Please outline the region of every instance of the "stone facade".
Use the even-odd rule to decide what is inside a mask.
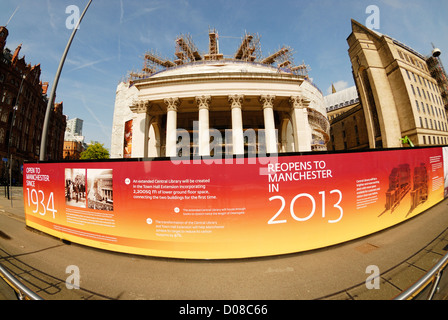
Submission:
[[[426,57],[396,40],[369,29],[352,19],[352,32],[347,40],[349,47],[348,51],[352,65],[354,79],[358,90],[365,119],[370,148],[391,148],[403,146],[401,139],[407,136],[416,146],[448,144],[448,129],[447,118],[442,99],[436,80],[432,77],[428,69]]]
[[[111,158],[124,158],[126,141],[125,134],[132,135],[131,157],[135,158],[179,156],[179,139],[189,138],[189,155],[214,156],[218,152],[236,155],[265,152],[270,153],[300,151],[325,150],[329,137],[329,126],[322,93],[305,77],[281,71],[277,68],[260,63],[229,60],[221,60],[187,64],[169,68],[145,78],[126,83],[120,83],[117,88],[111,148]],[[125,132],[126,123],[132,122],[132,130]],[[248,132],[255,134],[256,140],[249,139]]]
[[[330,140],[327,146],[328,151],[356,150],[365,149],[369,148],[369,143],[364,112],[359,100],[356,86],[339,91],[325,97],[325,100],[327,108],[327,114],[330,121]]]

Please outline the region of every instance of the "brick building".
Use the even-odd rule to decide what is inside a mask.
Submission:
[[[33,161],[39,159],[41,138],[46,109],[48,102],[47,94],[48,83],[44,83],[40,80],[41,72],[40,64],[32,66],[26,63],[24,57],[19,58],[21,44],[13,52],[6,47],[6,41],[9,33],[6,27],[0,27],[0,156],[3,160],[0,166],[0,179],[6,179],[5,170],[7,166],[7,159],[12,158],[13,181],[20,183],[21,179],[21,167],[24,161]],[[63,106],[62,102],[54,105],[50,118],[47,143],[48,160],[61,160],[63,156],[63,145],[66,119],[63,113]]]

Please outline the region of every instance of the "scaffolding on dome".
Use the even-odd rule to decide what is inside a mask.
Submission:
[[[290,47],[284,46],[274,53],[268,56],[263,58],[260,43],[260,36],[257,34],[245,33],[237,50],[231,58],[225,58],[219,49],[219,36],[216,29],[209,29],[209,44],[208,53],[201,55],[194,43],[192,37],[188,34],[184,35],[182,34],[177,37],[175,41],[176,46],[175,53],[176,59],[173,61],[165,58],[153,51],[147,52],[144,56],[144,66],[140,72],[130,72],[128,77],[130,81],[146,78],[156,73],[166,69],[192,63],[197,63],[203,61],[217,61],[221,60],[253,62],[275,67],[281,72],[288,73],[308,78],[309,66],[303,63],[295,66],[293,58],[294,52]]]

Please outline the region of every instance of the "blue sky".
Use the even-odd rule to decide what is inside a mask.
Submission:
[[[303,61],[310,67],[310,76],[323,93],[327,93],[333,82],[338,90],[354,85],[346,40],[351,32],[351,18],[365,24],[370,14],[365,12],[368,5],[376,5],[380,10],[380,32],[396,39],[425,55],[430,54],[433,43],[442,50],[442,61],[448,69],[448,23],[448,0],[316,0],[312,1],[294,0],[212,0],[93,0],[70,49],[58,86],[56,101],[64,101],[64,114],[72,118],[78,117],[84,120],[83,133],[88,141],[97,140],[109,148],[116,86],[131,70],[140,70],[143,63],[142,57],[146,51],[155,50],[163,56],[174,60],[175,45],[174,40],[179,34],[189,34],[200,51],[205,52],[208,48],[208,28],[216,29],[220,37],[220,51],[226,55],[232,55],[236,50],[245,32],[258,34],[261,38],[261,49],[264,57],[285,45],[294,49],[294,59],[297,64]],[[62,0],[0,0],[0,25],[5,25],[13,13],[18,9],[7,26],[9,33],[7,45],[12,51],[22,42],[21,56],[25,55],[27,64],[41,64],[43,70],[41,80],[52,83],[63,51],[72,31],[66,28],[66,7],[77,4],[81,13],[88,1]]]

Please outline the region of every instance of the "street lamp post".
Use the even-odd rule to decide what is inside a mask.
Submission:
[[[79,20],[74,28],[72,33],[68,41],[67,45],[63,54],[61,58],[59,66],[54,79],[53,86],[47,106],[46,111],[42,133],[41,140],[41,144],[39,152],[39,161],[45,161],[46,159],[47,139],[49,122],[52,106],[53,108],[54,104],[56,90],[62,69],[68,52],[74,37],[79,26],[84,16],[92,1],[93,0],[89,0],[89,1],[81,15]]]
[[[12,197],[12,156],[11,147],[13,135],[13,128],[17,111],[19,107],[19,100],[23,87],[24,80],[26,79],[27,75],[23,73],[21,82],[14,107],[13,108],[13,112],[10,124],[10,127],[8,143],[8,163],[9,178],[8,191],[8,197],[11,201],[11,207],[13,206]]]

